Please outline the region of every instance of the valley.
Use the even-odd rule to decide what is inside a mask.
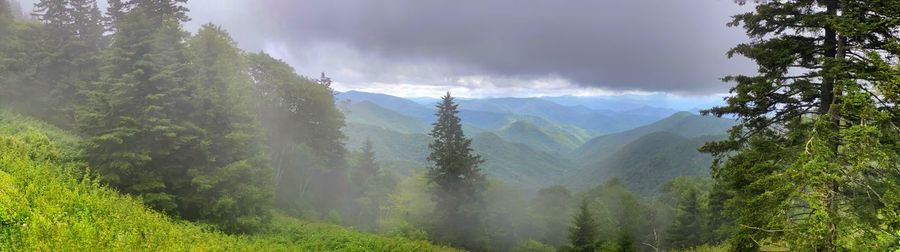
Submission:
[[[620,178],[627,187],[645,196],[657,195],[663,183],[680,176],[708,177],[713,157],[697,151],[705,142],[724,139],[727,130],[735,124],[734,120],[701,116],[695,113],[635,104],[629,109],[617,112],[606,109],[591,109],[584,105],[563,105],[553,102],[559,98],[485,98],[481,99],[460,99],[459,107],[465,133],[473,139],[473,148],[485,158],[483,169],[488,176],[511,186],[531,192],[554,185],[562,185],[574,191],[584,190],[615,178]],[[421,147],[427,145],[431,138],[427,135],[434,117],[429,100],[416,101],[383,94],[350,91],[336,94],[336,100],[346,118],[347,126],[344,131],[348,138],[348,148],[359,148],[366,139],[373,141],[376,157],[388,168],[407,175],[425,171],[427,151]]]

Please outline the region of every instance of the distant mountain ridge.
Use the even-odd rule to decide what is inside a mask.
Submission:
[[[651,123],[675,113],[675,110],[644,105],[620,111],[601,109],[595,109],[579,105],[563,105],[554,101],[541,98],[485,98],[481,99],[458,99],[460,117],[467,123],[478,128],[492,130],[505,126],[511,121],[508,117],[519,116],[537,116],[557,123],[569,125],[583,129],[595,135],[599,135],[620,132]],[[434,120],[433,107],[402,98],[388,95],[355,91],[337,93],[336,97],[339,102],[357,103],[367,101],[395,112],[430,122]]]
[[[657,193],[660,184],[676,176],[707,176],[711,160],[708,155],[696,151],[705,142],[721,138],[734,124],[733,120],[702,116],[688,112],[675,112],[671,109],[641,106],[619,112],[593,109],[582,106],[567,106],[535,98],[490,98],[486,99],[460,99],[460,114],[466,135],[473,139],[473,148],[486,159],[481,169],[492,178],[513,186],[533,191],[548,186],[559,184],[575,189],[596,185],[615,177],[620,178],[626,185],[643,194]],[[399,174],[412,174],[417,169],[425,169],[430,138],[427,134],[434,119],[430,107],[412,101],[387,95],[358,92],[346,92],[337,95],[339,104],[345,113],[347,125],[344,129],[350,149],[357,149],[366,138],[373,141],[377,159]],[[616,133],[602,135],[585,128],[624,128]],[[648,120],[667,116],[641,125],[629,120]]]

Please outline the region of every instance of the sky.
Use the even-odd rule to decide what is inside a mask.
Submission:
[[[190,0],[187,5],[192,19],[184,28],[194,32],[200,25],[211,22],[225,27],[243,49],[253,52],[264,51],[291,64],[300,74],[316,77],[323,71],[333,80],[337,91],[353,90],[383,93],[404,97],[436,97],[448,91],[459,97],[495,97],[643,95],[664,95],[690,97],[722,97],[732,85],[718,80],[728,74],[752,74],[756,68],[747,59],[728,59],[725,54],[729,48],[748,39],[740,28],[725,26],[732,15],[750,10],[751,6],[740,6],[732,0],[532,0],[528,1],[516,0],[252,0]]]

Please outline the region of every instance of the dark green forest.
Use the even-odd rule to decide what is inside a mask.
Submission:
[[[749,59],[759,70],[752,74],[726,76],[721,79],[732,88],[722,104],[692,112],[647,109],[613,113],[536,98],[465,99],[450,93],[426,103],[381,94],[336,91],[329,75],[305,76],[287,62],[264,52],[245,52],[222,25],[208,23],[193,32],[184,29],[192,14],[183,0],[40,0],[31,8],[16,1],[0,0],[0,251],[86,250],[91,251],[459,251],[891,251],[900,249],[900,15],[900,2],[892,0],[802,0],[757,2],[749,12],[736,15],[725,29],[742,29],[750,39],[721,54]]]

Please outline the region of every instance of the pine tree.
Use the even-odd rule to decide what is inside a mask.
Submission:
[[[475,238],[478,234],[483,193],[485,189],[485,177],[478,166],[485,161],[478,155],[474,153],[471,147],[471,139],[466,138],[463,132],[458,110],[453,98],[448,92],[437,106],[437,119],[430,134],[433,140],[429,145],[430,153],[427,160],[432,163],[427,174],[432,195],[432,200],[436,203],[434,211],[437,239],[464,247],[475,247]]]
[[[79,125],[84,134],[85,158],[107,183],[124,193],[138,195],[152,208],[171,213],[177,213],[177,194],[190,189],[191,179],[187,171],[191,168],[205,163],[203,130],[191,123],[192,95],[195,91],[188,57],[184,49],[184,33],[176,20],[160,18],[141,6],[132,10],[118,23],[119,31],[115,34],[113,46],[105,52],[100,80],[88,90],[86,104],[79,114]]]
[[[591,252],[596,251],[597,237],[598,234],[597,227],[589,208],[589,203],[587,199],[583,199],[580,206],[579,211],[575,216],[572,222],[572,225],[569,229],[569,239],[572,252]]]
[[[188,42],[197,72],[197,92],[194,96],[195,110],[192,119],[198,127],[204,129],[207,143],[206,163],[189,168],[188,173],[191,178],[191,185],[186,192],[179,194],[179,212],[182,217],[193,220],[200,220],[218,225],[223,230],[230,233],[248,233],[260,229],[269,221],[269,210],[271,195],[271,173],[264,147],[264,139],[251,97],[252,91],[250,76],[246,74],[241,52],[226,32],[219,27],[211,24],[201,26],[197,34]]]
[[[676,215],[673,225],[668,229],[666,237],[669,247],[680,249],[691,248],[702,244],[706,241],[704,236],[708,233],[705,223],[706,217],[702,208],[698,191],[692,187],[678,204]]]
[[[712,175],[728,190],[730,211],[736,225],[740,226],[732,241],[737,250],[757,250],[760,241],[767,240],[788,245],[791,250],[820,251],[854,250],[841,245],[853,244],[880,251],[877,237],[894,236],[900,223],[897,200],[869,195],[892,195],[898,192],[898,137],[897,84],[897,68],[891,64],[900,53],[896,20],[900,15],[900,1],[818,0],[814,1],[769,1],[759,4],[754,11],[736,16],[730,26],[742,25],[753,41],[736,46],[729,54],[747,57],[757,63],[759,72],[754,76],[731,76],[724,79],[736,83],[726,105],[703,112],[719,116],[728,114],[737,117],[740,123],[731,132],[728,140],[708,144],[702,149],[718,157]]]

